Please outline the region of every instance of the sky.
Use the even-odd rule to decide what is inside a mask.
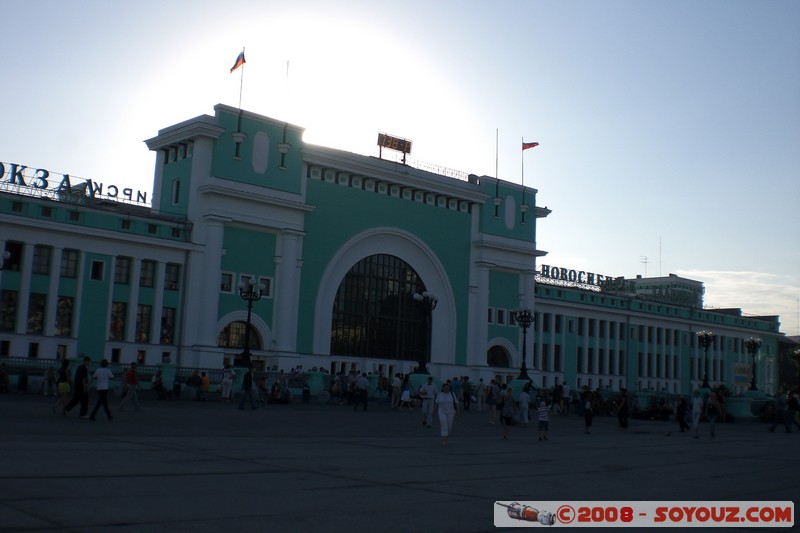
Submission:
[[[378,131],[413,140],[412,160],[520,183],[537,189],[537,204],[553,211],[537,225],[537,248],[549,252],[538,263],[625,277],[675,274],[704,282],[707,308],[740,307],[745,315],[781,315],[781,332],[800,335],[800,2],[789,0],[631,0],[355,1],[182,1],[0,0],[4,28],[0,33],[1,101],[0,160],[151,192],[155,158],[143,142],[167,126],[207,113],[220,102],[244,109],[305,127],[305,142],[375,156]],[[228,72],[243,47],[247,61],[243,69]],[[541,144],[522,153],[521,140]]]

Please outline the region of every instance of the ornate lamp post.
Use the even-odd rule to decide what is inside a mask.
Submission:
[[[438,297],[426,291],[419,293],[414,293],[412,297],[416,301],[420,303],[424,312],[424,324],[426,336],[425,343],[422,349],[419,353],[418,360],[418,365],[415,373],[420,374],[428,374],[426,356],[426,347],[430,347],[432,326],[430,323],[430,317],[438,302]]]
[[[0,270],[3,270],[7,268],[6,264],[8,260],[11,256],[10,252],[6,251],[4,251],[0,257]]]
[[[715,334],[709,331],[703,331],[697,332],[697,336],[699,343],[704,349],[704,373],[703,382],[701,386],[703,388],[711,388],[708,379],[708,349],[715,339]]]
[[[522,356],[520,374],[518,379],[523,380],[531,380],[527,373],[526,360],[526,355],[527,353],[526,344],[527,328],[534,322],[535,318],[530,309],[522,309],[516,312],[516,321],[522,329],[523,336],[522,347]]]
[[[247,316],[244,345],[244,350],[242,354],[244,366],[251,367],[252,363],[250,348],[251,319],[253,303],[261,299],[264,288],[263,284],[256,286],[254,281],[251,277],[247,282],[243,280],[239,282],[238,287],[240,297],[247,302]]]
[[[751,384],[749,390],[754,391],[758,390],[756,383],[756,364],[755,359],[756,353],[760,347],[762,341],[759,338],[751,337],[745,341],[745,343],[748,353],[750,353],[752,357],[752,375]]]

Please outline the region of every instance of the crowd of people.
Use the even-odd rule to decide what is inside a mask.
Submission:
[[[347,374],[341,372],[331,379],[328,392],[331,402],[367,410],[371,397],[388,401],[390,409],[400,411],[412,410],[421,412],[421,426],[431,428],[438,417],[442,443],[447,444],[458,415],[476,405],[478,412],[487,413],[489,425],[502,425],[502,439],[508,439],[514,426],[525,428],[535,419],[539,441],[547,441],[551,415],[565,416],[573,414],[583,417],[584,434],[590,434],[595,416],[612,415],[617,417],[619,428],[626,429],[633,411],[643,412],[624,388],[610,396],[598,390],[571,391],[565,384],[547,390],[536,389],[530,380],[515,398],[512,387],[498,379],[471,381],[468,376],[457,376],[436,385],[432,375],[416,388],[412,387],[410,374],[397,374],[390,379],[353,370]],[[114,375],[105,359],[90,373],[91,358],[83,356],[79,366],[72,371],[70,359],[61,360],[60,368],[50,367],[41,378],[40,394],[58,397],[51,410],[66,416],[77,406],[79,417],[94,421],[101,408],[109,421],[114,418],[108,398]],[[270,385],[265,373],[257,373],[254,368],[236,369],[227,363],[222,371],[218,389],[221,402],[232,402],[237,373],[241,371],[239,410],[249,404],[254,411],[262,403],[290,403],[292,396],[289,379],[302,375],[300,369],[293,369],[288,375],[278,371]],[[721,390],[702,389],[694,392],[690,399],[680,398],[672,406],[662,400],[646,412],[665,413],[678,424],[678,431],[700,438],[701,421],[707,422],[709,438],[716,438],[716,424],[726,422],[725,394]],[[181,397],[181,384],[188,388],[188,397],[195,401],[208,401],[211,397],[211,380],[205,371],[195,370],[183,381],[176,376],[171,391],[165,384],[160,370],[149,379],[157,400],[177,399]],[[769,408],[772,433],[780,425],[789,434],[795,426],[800,430],[800,394],[783,392],[776,395]],[[121,398],[117,408],[121,411],[128,409],[141,410],[139,398],[140,378],[136,364],[129,364],[121,377]],[[9,376],[3,364],[0,368],[0,392],[9,392]],[[89,413],[90,383],[96,390],[96,403]],[[376,383],[373,395],[369,394],[372,381]]]

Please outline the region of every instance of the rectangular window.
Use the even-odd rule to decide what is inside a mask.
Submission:
[[[130,283],[130,276],[132,259],[129,257],[117,256],[115,263],[115,268],[114,283],[126,285]]]
[[[179,178],[172,181],[172,205],[177,205],[180,201],[180,187],[181,183]]]
[[[31,293],[29,297],[28,312],[26,331],[27,334],[42,334],[44,330],[44,320],[46,305],[46,295],[39,293]]]
[[[113,348],[111,351],[111,362],[114,363],[119,363],[121,359],[121,349],[117,348]]]
[[[74,210],[69,212],[69,220],[72,221],[79,221],[80,219],[80,213],[77,211],[75,211]]]
[[[229,272],[222,272],[221,276],[221,280],[220,291],[223,292],[233,292],[233,274]]]
[[[9,290],[2,290],[2,300],[0,303],[0,328],[4,331],[14,331],[15,327],[17,307],[17,291]]]
[[[128,219],[125,219],[121,220],[121,228],[125,230],[130,230],[131,228],[131,221]]]
[[[164,307],[162,311],[160,338],[160,344],[174,344],[174,336],[176,313],[176,308]]]
[[[3,269],[10,271],[19,271],[22,260],[23,248],[23,243],[14,241],[6,241],[5,251],[10,254],[9,258],[2,262]]]
[[[261,288],[261,296],[263,297],[272,298],[272,278],[266,277],[259,277],[259,284]]]
[[[140,283],[139,283],[141,287],[154,287],[155,282],[156,262],[151,260],[143,260],[141,263],[140,279]]]
[[[109,340],[121,341],[124,340],[124,335],[126,315],[127,305],[123,302],[112,302],[110,323],[109,328]]]
[[[576,372],[581,373],[583,372],[584,349],[585,348],[582,347],[578,348],[578,349],[576,361]]]
[[[98,281],[102,281],[104,278],[104,270],[105,262],[93,260],[91,264],[91,269],[90,276],[92,280]]]
[[[153,234],[157,233],[157,225],[155,224],[148,224],[148,233]]]
[[[79,255],[79,251],[72,249],[64,249],[62,253],[60,269],[60,276],[66,278],[77,278],[77,272]]]
[[[28,357],[31,358],[38,358],[39,354],[39,343],[34,342],[30,342],[28,346]]]
[[[555,333],[559,335],[562,331],[562,319],[563,319],[562,315],[555,315]]]
[[[562,371],[561,366],[561,344],[555,344],[554,347],[553,371],[558,372]]]
[[[487,319],[489,324],[493,324],[494,322],[494,308],[490,307],[489,309],[488,307],[488,314]]]
[[[49,274],[52,249],[51,247],[42,245],[34,245],[33,258],[32,273],[45,275]]]
[[[148,342],[149,338],[152,306],[148,305],[141,305],[137,305],[136,335],[136,342]]]
[[[507,312],[503,309],[497,309],[496,314],[496,321],[498,325],[504,325],[505,323],[505,312]]]
[[[52,207],[47,206],[43,206],[41,210],[41,212],[42,216],[47,217],[51,217],[52,215]]]
[[[71,326],[73,313],[74,299],[73,297],[63,296],[58,296],[57,307],[55,322],[55,329],[54,334],[57,336],[71,336]]]
[[[178,285],[180,273],[180,265],[173,263],[167,263],[165,270],[165,288],[168,290],[178,290]]]

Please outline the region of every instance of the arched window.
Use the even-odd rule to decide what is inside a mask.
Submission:
[[[353,355],[417,361],[422,354],[430,361],[430,314],[421,303],[413,299],[413,294],[427,290],[416,272],[406,262],[392,255],[380,254],[364,258],[351,268],[339,286],[333,305],[331,333],[331,355]]]
[[[495,367],[510,368],[510,357],[508,351],[502,346],[495,345],[490,348],[487,353],[487,362],[488,366]]]
[[[236,348],[244,348],[246,327],[246,322],[242,321],[236,321],[230,323],[222,329],[218,337],[217,342],[217,347]],[[260,337],[257,331],[251,324],[250,335],[250,350],[260,350],[262,345]]]

